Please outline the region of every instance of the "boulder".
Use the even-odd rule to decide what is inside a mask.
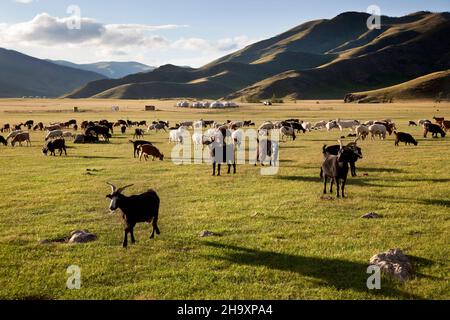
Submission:
[[[78,243],[84,243],[91,242],[97,240],[97,236],[93,234],[83,230],[76,230],[78,231],[73,231],[71,232],[71,236],[69,242],[69,244]]]
[[[404,282],[409,279],[412,275],[412,266],[407,256],[399,249],[390,249],[389,251],[377,254],[370,259],[370,264],[380,267],[381,271],[386,274],[399,281]]]
[[[367,214],[366,214],[361,217],[361,218],[368,219],[378,219],[382,218],[382,216],[374,212],[372,212]]]

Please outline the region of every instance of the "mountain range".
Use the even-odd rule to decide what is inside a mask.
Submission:
[[[331,19],[323,19],[307,22],[274,37],[253,44],[198,68],[194,68],[165,65],[150,71],[140,69],[135,73],[123,76],[110,62],[102,69],[107,72],[99,75],[99,66],[89,66],[98,73],[83,74],[87,77],[77,82],[69,81],[73,87],[59,94],[67,98],[98,98],[143,99],[157,98],[240,99],[244,101],[255,101],[272,97],[298,99],[343,99],[347,96],[347,101],[371,101],[390,95],[401,100],[418,96],[431,98],[437,91],[431,84],[442,86],[439,92],[446,92],[448,73],[450,66],[450,13],[418,12],[401,17],[381,16],[381,28],[369,30],[367,26],[368,14],[357,12],[345,12]],[[79,70],[82,66],[64,63],[65,67],[75,67]],[[32,78],[32,72],[27,72],[28,76]],[[0,73],[0,82],[4,76]],[[68,72],[77,69],[69,68]]]
[[[47,60],[59,65],[94,72],[102,75],[108,78],[121,78],[126,76],[132,74],[151,71],[156,68],[141,63],[135,62],[121,62],[107,61],[88,64],[76,64],[68,61],[60,60]]]

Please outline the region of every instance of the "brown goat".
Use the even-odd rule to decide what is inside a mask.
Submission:
[[[139,158],[141,161],[143,156],[147,162],[149,156],[152,156],[152,161],[154,161],[155,157],[160,159],[162,162],[164,159],[164,154],[163,154],[155,147],[153,145],[145,144],[146,145],[141,145],[138,147],[139,153]]]

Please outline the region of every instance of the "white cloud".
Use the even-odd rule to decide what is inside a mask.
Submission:
[[[35,1],[33,0],[14,0],[14,2],[15,2],[23,4],[29,4]]]
[[[101,59],[138,60],[145,63],[155,62],[159,65],[174,61],[190,61],[199,66],[232,51],[238,50],[254,41],[245,36],[232,37],[213,41],[192,37],[179,38],[178,40],[170,40],[159,34],[163,31],[189,27],[185,25],[168,24],[163,25],[129,24],[104,24],[90,18],[81,18],[80,23],[81,29],[72,29],[68,27],[73,18],[69,17],[62,18],[54,17],[46,13],[42,13],[35,16],[32,20],[14,24],[0,24],[0,46],[7,47],[42,58],[61,59],[67,59],[76,62],[84,62]]]

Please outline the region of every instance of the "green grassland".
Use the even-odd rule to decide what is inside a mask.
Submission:
[[[152,133],[145,136],[166,154],[166,161],[142,162],[132,157],[132,147],[128,142],[133,133],[115,134],[110,144],[74,145],[69,141],[68,157],[44,157],[41,152],[44,136],[42,132],[32,133],[32,147],[0,147],[0,298],[7,299],[449,299],[450,139],[423,139],[421,128],[407,128],[408,121],[443,116],[450,119],[450,105],[421,102],[369,105],[345,105],[335,101],[307,102],[270,107],[247,105],[231,110],[178,110],[172,107],[174,101],[30,100],[1,100],[0,105],[0,123],[13,123],[31,119],[36,121],[117,119],[178,121],[199,119],[264,121],[296,117],[312,122],[340,117],[363,120],[393,118],[401,131],[410,132],[420,141],[417,147],[394,147],[393,139],[360,142],[365,158],[358,163],[359,176],[349,180],[346,199],[323,199],[319,170],[322,158],[321,149],[324,144],[334,144],[342,134],[338,132],[313,131],[281,145],[281,168],[277,176],[261,176],[259,167],[240,165],[236,176],[211,177],[210,165],[174,165],[170,159],[171,146],[165,133]],[[105,181],[120,185],[135,184],[125,192],[129,195],[154,188],[161,197],[160,220],[161,236],[150,241],[151,225],[138,225],[135,232],[137,243],[126,250],[120,247],[123,235],[120,214],[109,214],[106,196],[110,190]],[[412,260],[416,275],[404,285],[383,277],[381,290],[369,291],[366,287],[368,261],[372,255],[392,248],[401,248]],[[39,240],[64,238],[75,229],[86,229],[98,235],[98,241],[82,245],[40,244]],[[66,290],[66,268],[71,265],[81,266],[82,290]],[[361,215],[373,211],[383,215],[383,219],[371,220],[360,219]],[[160,111],[143,113],[143,104],[155,104]],[[211,230],[220,236],[205,238],[197,236],[203,230]],[[121,113],[111,113],[110,105],[121,105]],[[69,112],[75,104],[86,112]]]

